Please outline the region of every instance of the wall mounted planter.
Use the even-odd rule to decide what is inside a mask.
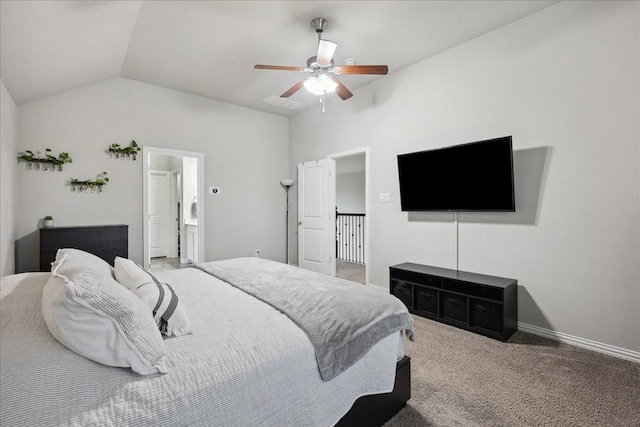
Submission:
[[[27,170],[39,170],[62,171],[64,163],[71,163],[73,161],[67,152],[60,153],[58,157],[52,156],[50,153],[52,149],[46,148],[44,156],[41,156],[39,151],[35,155],[31,150],[27,150],[19,155],[18,160],[25,161]]]
[[[135,161],[138,153],[141,149],[133,139],[128,147],[121,147],[117,142],[110,145],[107,150],[109,158],[122,159],[130,159]]]
[[[103,171],[101,174],[98,174],[96,180],[87,180],[81,181],[75,178],[71,178],[69,183],[72,192],[95,192],[102,193],[102,187],[106,185],[109,181],[109,177],[106,177],[107,173]]]

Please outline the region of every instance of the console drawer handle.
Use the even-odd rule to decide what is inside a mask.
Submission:
[[[462,303],[458,300],[450,298],[447,299],[451,304],[458,305]]]

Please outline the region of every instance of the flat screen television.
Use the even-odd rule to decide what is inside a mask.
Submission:
[[[398,155],[398,165],[401,205],[402,211],[469,211],[492,212],[515,212],[515,204],[512,141],[512,136],[498,138],[430,150]]]

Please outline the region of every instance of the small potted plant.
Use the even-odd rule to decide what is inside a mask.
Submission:
[[[73,161],[72,159],[67,152],[62,152],[57,159],[54,160],[54,163],[57,167],[58,171],[62,171],[63,169],[63,165],[66,163],[72,163]]]
[[[43,164],[43,170],[49,170],[53,171],[56,169],[55,164],[57,160],[58,159],[54,156],[50,154],[52,150],[50,148],[46,148],[45,151],[45,157],[41,160]]]
[[[99,175],[94,183],[96,185],[97,189],[98,192],[102,192],[102,188],[104,184],[105,185],[109,182],[109,178],[107,176],[106,178],[107,172],[103,171],[102,174]]]
[[[121,151],[120,144],[114,143],[108,147],[109,158],[112,158],[115,154],[115,158],[118,159],[119,158],[119,154]]]
[[[135,141],[136,140],[132,140],[130,146],[128,147],[129,149],[129,153],[131,157],[135,162],[137,155],[137,154],[140,150],[140,148]]]
[[[30,150],[26,150],[25,153],[18,156],[18,159],[22,160],[26,162],[26,168],[27,170],[31,170],[33,166],[33,162],[35,158],[35,157],[34,153]]]
[[[44,219],[43,223],[44,227],[53,227],[54,225],[53,217],[51,216],[46,216]]]
[[[120,144],[114,143],[109,146],[107,150],[109,158],[122,159],[131,159],[136,160],[137,154],[141,149],[135,141],[136,140],[132,140],[129,146],[125,147],[121,147]]]

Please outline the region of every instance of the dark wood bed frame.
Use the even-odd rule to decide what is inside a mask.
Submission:
[[[411,389],[410,358],[405,356],[396,364],[396,376],[393,390],[389,393],[364,396],[356,400],[350,410],[340,420],[335,427],[377,427],[381,426],[404,407],[411,396]]]

